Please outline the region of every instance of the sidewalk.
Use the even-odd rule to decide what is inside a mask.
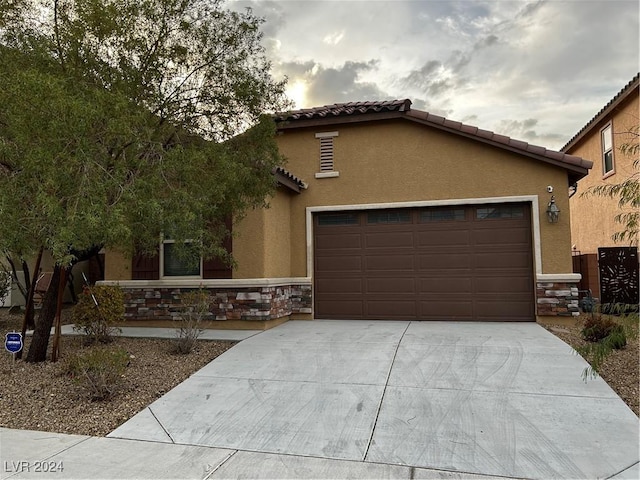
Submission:
[[[152,327],[119,327],[121,331],[120,336],[136,338],[175,338],[177,330],[172,328]],[[204,329],[198,338],[202,340],[242,341],[255,335],[262,332],[262,330],[226,330]],[[62,335],[81,335],[81,333],[73,330],[74,324],[62,325],[61,330]],[[32,335],[33,331],[27,331],[27,336]],[[54,328],[50,333],[54,334]]]

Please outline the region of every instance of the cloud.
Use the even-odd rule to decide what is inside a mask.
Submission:
[[[243,0],[230,2],[237,10],[250,5],[256,14],[265,17],[264,38],[276,77],[288,76],[300,108],[346,101],[399,98],[412,98],[414,107],[552,148],[559,147],[574,134],[638,72],[640,33],[639,23],[640,9],[637,0],[574,2],[547,1],[499,2],[488,0],[435,2],[394,0],[329,2],[323,1]]]
[[[534,128],[538,126],[539,120],[533,118],[529,118],[524,120],[502,120],[497,123],[496,128],[496,132],[520,140],[526,141],[533,144],[540,145],[552,145],[556,146],[562,143],[565,137],[559,134],[546,132],[540,133]]]
[[[298,108],[336,103],[370,100],[379,100],[392,98],[388,93],[379,88],[377,84],[362,79],[363,74],[373,71],[378,67],[378,62],[374,60],[364,62],[346,62],[342,65],[337,67],[329,67],[312,61],[302,62],[286,62],[279,65],[278,69],[289,77],[291,83],[295,84],[304,83],[305,87],[305,106],[297,105]]]
[[[344,30],[340,32],[336,32],[326,35],[323,40],[324,43],[333,46],[337,45],[343,39],[345,35],[345,34]]]

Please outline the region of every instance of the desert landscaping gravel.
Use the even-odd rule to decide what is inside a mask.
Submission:
[[[96,436],[104,436],[234,345],[234,342],[218,341],[198,341],[193,351],[186,355],[173,354],[171,348],[171,339],[144,339],[120,337],[109,346],[124,348],[130,354],[130,360],[117,393],[108,401],[91,401],[82,387],[67,373],[65,360],[73,353],[90,347],[83,346],[81,337],[63,336],[61,340],[60,359],[57,363],[45,362],[33,365],[20,360],[14,363],[12,355],[5,351],[0,357],[0,426],[10,428]],[[20,316],[9,316],[3,311],[0,315],[0,331],[3,339],[6,332],[13,329],[20,330]],[[25,357],[29,344],[28,336],[25,342]]]
[[[0,426],[4,427],[96,436],[105,436],[145,407],[177,385],[232,346],[234,342],[212,341],[198,341],[194,351],[187,355],[178,355],[171,352],[171,341],[160,339],[138,339],[119,337],[113,345],[124,349],[130,354],[130,362],[122,379],[121,387],[114,397],[106,401],[91,401],[78,383],[73,380],[67,372],[65,360],[74,352],[84,348],[81,337],[64,336],[61,340],[61,360],[56,363],[29,364],[22,361],[14,362],[11,354],[4,352],[0,357]],[[639,348],[637,339],[630,342],[624,350],[616,352],[608,358],[601,372],[602,376],[635,413],[639,415]],[[579,327],[558,326],[546,327],[569,345],[576,346],[580,344]],[[10,315],[3,308],[0,312],[0,332],[4,338],[5,333],[14,329],[19,331],[21,319],[20,315]],[[25,342],[28,349],[29,338]]]

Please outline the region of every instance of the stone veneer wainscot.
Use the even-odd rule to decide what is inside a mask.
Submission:
[[[262,285],[251,285],[251,281],[215,281],[205,280],[201,282],[187,281],[177,281],[170,285],[163,281],[104,281],[99,283],[105,285],[119,285],[125,292],[125,320],[173,320],[178,316],[181,309],[181,295],[186,292],[201,289],[209,291],[211,298],[208,320],[271,320],[295,314],[312,312],[312,304],[311,281],[270,285],[269,282],[261,279],[255,282]]]

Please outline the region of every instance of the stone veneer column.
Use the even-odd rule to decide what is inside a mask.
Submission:
[[[580,312],[579,308],[578,283],[580,279],[580,274],[568,274],[566,275],[538,275],[538,280],[536,284],[536,293],[537,315],[542,316],[578,316]]]

